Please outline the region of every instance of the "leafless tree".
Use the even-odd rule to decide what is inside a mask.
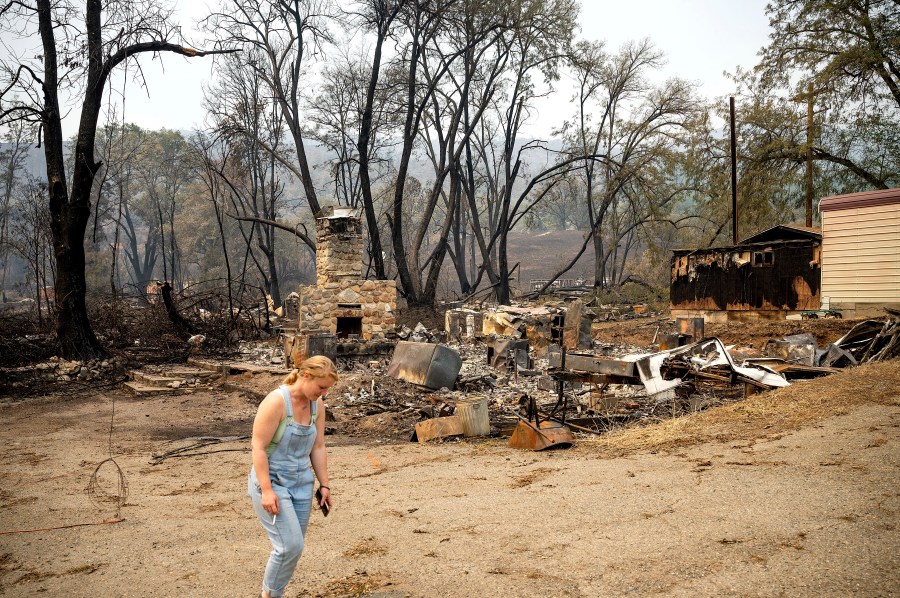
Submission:
[[[9,229],[13,196],[19,191],[19,187],[25,183],[23,169],[30,145],[26,140],[27,132],[24,122],[14,122],[7,132],[4,138],[8,146],[0,152],[0,265],[0,290],[3,294],[2,301],[6,299],[5,291],[9,264]]]
[[[206,28],[217,37],[219,46],[223,48],[239,47],[252,54],[253,59],[245,61],[244,66],[254,71],[254,75],[272,100],[276,102],[285,126],[292,140],[296,156],[296,163],[281,152],[272,153],[301,181],[311,213],[316,214],[321,210],[307,155],[304,128],[303,93],[312,77],[312,68],[320,58],[323,46],[332,39],[328,28],[335,12],[330,0],[226,0],[220,10],[206,20]]]
[[[536,0],[514,5],[518,10],[511,16],[508,67],[503,80],[503,93],[491,97],[491,116],[472,138],[467,151],[472,169],[467,176],[469,211],[480,254],[481,266],[474,286],[486,273],[499,303],[508,303],[510,299],[510,266],[507,253],[507,238],[509,233],[531,207],[544,196],[551,180],[557,181],[568,164],[546,170],[534,176],[526,189],[528,193],[537,192],[536,197],[517,195],[514,188],[525,174],[526,156],[534,150],[544,151],[544,144],[537,140],[522,140],[521,135],[522,128],[531,116],[535,100],[551,89],[564,59],[568,54],[577,15],[577,4],[571,0]],[[476,200],[479,193],[483,199],[480,203]]]
[[[137,162],[137,170],[148,204],[153,207],[154,215],[151,226],[159,233],[159,249],[162,268],[162,279],[171,282],[175,291],[183,289],[183,273],[181,265],[182,257],[175,226],[176,218],[183,200],[185,188],[194,180],[194,174],[188,156],[188,145],[180,133],[176,131],[161,130],[146,133],[140,158]]]
[[[44,201],[47,186],[31,178],[19,187],[11,218],[9,244],[13,249],[29,266],[35,297],[38,320],[42,321],[44,312],[51,314],[53,310],[53,293],[48,291],[50,282],[54,279],[53,263],[51,259],[52,248],[50,222],[50,215]]]
[[[36,58],[27,57],[5,61],[0,69],[3,81],[0,87],[0,124],[20,119],[37,126],[45,150],[51,227],[57,271],[55,284],[56,304],[56,329],[62,355],[68,358],[85,360],[106,355],[92,328],[87,315],[84,246],[86,227],[90,217],[91,189],[100,166],[95,155],[96,130],[110,73],[117,68],[126,66],[140,54],[170,52],[192,57],[209,54],[184,45],[179,27],[170,21],[170,10],[155,0],[85,1],[83,5],[72,0],[9,1],[0,8],[0,21],[5,32],[22,33],[40,40],[41,51]],[[80,99],[80,122],[74,146],[74,163],[70,178],[66,176],[62,119],[68,108],[60,93],[75,89]]]
[[[277,217],[284,207],[284,183],[280,177],[286,170],[282,165],[285,161],[281,146],[284,135],[283,114],[276,102],[269,101],[263,94],[265,89],[260,71],[249,65],[261,61],[258,49],[252,49],[243,55],[230,57],[222,62],[219,81],[206,95],[214,130],[228,150],[228,160],[222,163],[218,173],[229,189],[228,197],[231,209],[225,213],[238,221],[241,234],[247,244],[247,256],[254,262],[264,287],[276,305],[281,305],[276,245]],[[257,251],[262,254],[262,261],[258,258]]]
[[[580,173],[585,183],[585,201],[590,222],[589,232],[581,249],[567,266],[572,266],[590,242],[594,247],[595,269],[595,286],[604,288],[622,276],[624,260],[636,245],[638,229],[648,222],[665,217],[666,209],[690,189],[678,180],[671,163],[674,153],[687,145],[687,125],[703,106],[693,95],[693,86],[673,78],[656,87],[646,81],[646,72],[661,66],[663,57],[649,40],[626,43],[616,54],[608,54],[600,43],[581,42],[573,52],[572,66],[578,81],[577,114],[564,130],[568,137],[568,153],[601,156],[603,160],[585,160]]]

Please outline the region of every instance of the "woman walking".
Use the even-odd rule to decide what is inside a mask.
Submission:
[[[282,596],[302,553],[313,497],[314,480],[318,479],[321,491],[320,506],[332,507],[324,435],[324,406],[322,398],[339,377],[334,365],[327,357],[315,356],[308,359],[284,378],[281,386],[267,395],[260,404],[254,421],[251,441],[252,466],[248,482],[248,491],[255,510],[268,536],[272,546],[262,585],[262,598],[274,598]]]

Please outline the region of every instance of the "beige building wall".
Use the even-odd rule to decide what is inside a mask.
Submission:
[[[880,315],[884,306],[900,308],[900,189],[891,189],[823,198],[820,203],[822,222],[822,268],[821,295],[823,308],[841,309],[845,317],[863,317]]]

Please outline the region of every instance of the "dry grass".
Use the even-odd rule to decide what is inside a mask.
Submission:
[[[381,544],[373,537],[369,537],[357,543],[355,546],[351,547],[344,551],[343,555],[348,558],[355,558],[374,555],[381,555],[387,553],[387,548]]]
[[[377,573],[371,574],[364,571],[357,571],[355,575],[335,580],[329,583],[324,595],[330,597],[352,598],[360,597],[371,594],[374,591],[393,584],[386,576]],[[323,594],[315,594],[319,596]]]
[[[602,456],[616,457],[637,452],[670,451],[680,447],[714,441],[721,442],[749,441],[776,436],[833,416],[845,414],[862,405],[900,405],[900,360],[895,360],[856,367],[833,375],[803,382],[796,382],[788,387],[752,396],[746,400],[641,428],[626,429],[581,442],[581,446],[599,452]]]

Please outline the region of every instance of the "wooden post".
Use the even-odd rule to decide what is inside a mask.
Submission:
[[[813,82],[808,83],[807,106],[807,129],[806,192],[806,227],[812,227],[813,179],[812,149],[813,141]]]
[[[735,100],[733,96],[730,99],[730,138],[731,160],[731,180],[732,202],[733,224],[733,244],[736,246],[739,240],[738,233],[737,187],[736,156],[735,112]]]

